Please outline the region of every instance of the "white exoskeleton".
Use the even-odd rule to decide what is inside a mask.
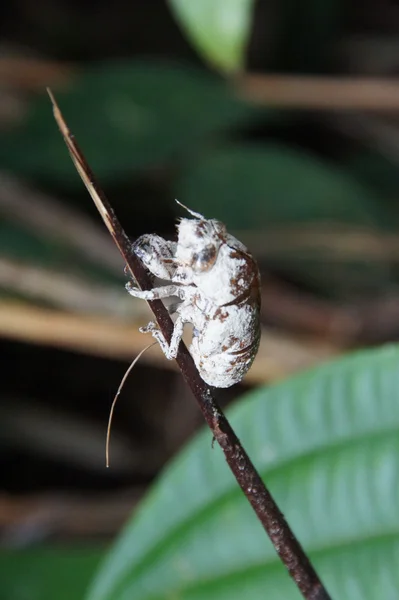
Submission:
[[[126,287],[130,294],[141,299],[152,300],[175,296],[180,299],[180,304],[172,306],[177,315],[170,344],[166,340],[156,324],[151,322],[139,331],[152,333],[168,360],[176,357],[185,322],[193,324],[193,337],[189,350],[202,379],[211,386],[222,388],[230,387],[241,380],[250,367],[258,350],[260,338],[260,278],[256,262],[245,246],[226,231],[224,224],[216,220],[209,220],[181,205],[192,215],[193,219],[182,218],[177,225],[178,235],[177,242],[168,241],[155,234],[142,235],[133,245],[133,250],[152,275],[172,283],[146,291],[141,290],[128,283]]]

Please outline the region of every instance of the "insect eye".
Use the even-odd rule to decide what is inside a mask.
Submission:
[[[194,253],[192,259],[192,269],[197,272],[204,272],[209,270],[214,264],[216,260],[217,253],[215,245],[209,245],[198,253]]]

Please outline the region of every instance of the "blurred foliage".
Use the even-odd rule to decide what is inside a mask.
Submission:
[[[90,580],[97,567],[103,552],[98,549],[63,549],[54,547],[26,550],[4,551],[0,552],[0,572],[1,586],[0,597],[5,600],[79,600],[83,599]]]
[[[397,229],[399,183],[396,150],[397,144],[382,145],[340,133],[339,142],[322,115],[276,111],[240,99],[233,79],[176,61],[136,58],[116,45],[111,60],[75,65],[64,90],[53,89],[65,117],[101,183],[122,195],[139,177],[162,189],[157,206],[149,193],[139,200],[156,216],[162,202],[174,211],[173,195],[195,210],[223,220],[231,228],[263,235],[264,242],[257,255],[265,272],[273,269],[318,294],[342,298],[385,292],[398,287],[397,259],[372,260],[367,252],[353,261],[349,253],[338,261],[326,259],[325,247],[301,251],[290,245],[290,229],[329,223],[353,228],[353,246],[359,227],[383,234]],[[336,599],[391,600],[397,597],[399,560],[397,479],[399,448],[398,348],[386,348],[376,352],[358,354],[272,388],[253,391],[231,411],[232,423]],[[257,597],[295,598],[299,596],[228,470],[218,447],[212,450],[209,433],[203,433],[178,457],[154,487],[104,563],[88,597],[92,600],[175,597],[184,599]],[[349,29],[348,8],[341,2],[304,2],[257,3],[252,0],[168,0],[169,11],[205,62],[226,75],[241,74],[248,61],[247,47],[256,55],[254,62],[275,72],[328,74],[340,70],[339,43]],[[35,185],[80,198],[84,191],[52,117],[50,102],[44,91],[36,95],[26,94],[26,113],[0,130],[0,168]],[[102,552],[96,550],[53,549],[5,552],[0,557],[0,593],[6,600],[82,598]],[[120,281],[99,263],[93,265],[68,244],[21,226],[8,215],[0,224],[0,250],[3,257],[62,271],[68,268],[120,287]],[[51,20],[56,21],[65,48],[88,47],[98,34],[98,55],[107,55],[99,25],[93,35],[91,6],[81,22],[78,8],[71,7],[66,20],[61,13],[35,9],[40,36],[56,42]],[[277,229],[286,230],[287,244],[277,252],[268,248],[268,239]],[[138,200],[129,200],[132,221],[138,216]],[[103,27],[111,38],[117,29]],[[269,10],[263,22],[255,18]],[[307,135],[311,123],[316,134]],[[163,57],[163,49],[152,53]]]
[[[364,149],[350,154],[346,159],[346,163],[348,168],[359,180],[364,182],[373,189],[382,211],[386,210],[386,218],[394,214],[395,220],[390,224],[396,227],[399,221],[399,210],[396,198],[399,188],[399,170],[395,162],[380,153],[375,149]],[[385,206],[389,207],[390,211],[388,212]]]
[[[169,4],[177,19],[190,39],[201,54],[215,67],[229,73],[242,69],[244,65],[246,46],[251,30],[254,0],[203,0],[199,2],[188,2],[184,0],[169,0]]]
[[[331,297],[342,297],[385,289],[391,278],[391,271],[384,265],[359,257],[338,262],[329,256],[321,240],[316,248],[299,250],[291,245],[293,233],[289,228],[294,227],[300,232],[301,225],[318,224],[339,224],[348,226],[386,229],[394,226],[391,212],[380,203],[376,190],[359,180],[349,171],[334,163],[298,148],[280,144],[231,144],[217,148],[189,164],[176,182],[176,196],[205,215],[212,215],[222,220],[233,230],[263,231],[264,237],[264,249],[257,249],[259,259],[264,257],[267,264]],[[268,247],[268,236],[277,230],[281,230],[281,238],[285,240],[276,252]]]
[[[192,163],[177,183],[176,193],[189,205],[207,215],[212,215],[226,222],[229,228],[257,230],[276,226],[328,221],[364,225],[383,225],[385,218],[374,193],[341,168],[299,149],[270,143],[266,144],[236,144],[214,150]]]
[[[22,263],[39,265],[45,268],[57,270],[61,273],[74,273],[85,277],[93,281],[115,284],[120,287],[125,281],[122,270],[119,277],[99,262],[95,262],[82,255],[77,249],[73,248],[65,241],[59,241],[50,236],[50,231],[48,237],[40,235],[28,228],[11,223],[7,220],[0,221],[0,255]]]
[[[363,166],[353,151],[347,165],[317,155],[295,143],[267,140],[238,142],[236,134],[272,123],[274,128],[288,119],[280,113],[277,121],[275,112],[253,106],[239,99],[230,85],[213,74],[192,67],[156,61],[110,61],[81,69],[72,80],[68,91],[57,93],[57,99],[71,129],[76,136],[100,182],[106,186],[120,185],[161,166],[166,172],[165,184],[170,187],[161,200],[170,203],[170,210],[176,210],[172,201],[174,194],[192,208],[225,221],[230,228],[262,231],[267,239],[268,232],[275,227],[328,222],[383,230],[396,227],[399,215],[393,205],[382,198],[378,182],[384,179],[387,169],[379,168],[376,156]],[[18,127],[0,134],[0,158],[2,166],[14,174],[72,191],[82,191],[82,184],[68,156],[52,117],[48,97],[43,93],[31,101],[26,117]],[[369,264],[367,259],[332,265],[331,280],[320,262],[324,257],[323,250],[305,254],[290,250],[289,245],[277,255],[268,256],[266,243],[262,259],[273,268],[279,269],[323,294],[345,298],[383,289],[392,279],[392,270],[386,265]],[[31,234],[16,230],[15,240],[11,239],[13,226],[5,222],[8,234],[2,237],[2,254],[14,257],[16,248],[19,258],[46,264],[46,257],[32,251]],[[60,257],[58,245],[48,253],[52,264]],[[83,261],[80,269],[90,276],[94,269]],[[65,252],[71,263],[75,265],[74,252]],[[390,194],[396,185],[392,167]],[[102,268],[100,264],[96,271],[102,278]],[[288,120],[296,117],[290,112]]]
[[[227,84],[214,75],[193,67],[146,61],[115,61],[84,68],[74,79],[69,91],[57,93],[57,100],[70,128],[76,135],[94,171],[105,184],[120,182],[130,178],[134,170],[157,166],[194,150],[207,136],[219,134],[232,126],[245,123],[259,111],[235,98]],[[17,174],[60,184],[64,187],[75,188],[81,185],[71,161],[67,159],[66,151],[52,117],[49,99],[44,92],[29,106],[28,114],[18,129],[0,135],[0,163]]]
[[[286,517],[314,562],[333,597],[343,600],[362,600],[395,599],[399,582],[396,566],[399,554],[398,520],[399,424],[399,347],[388,347],[381,350],[356,354],[267,389],[262,388],[248,394],[228,414],[234,428]],[[165,472],[125,530],[102,567],[89,596],[90,600],[147,599],[178,597],[182,599],[223,598],[242,598],[299,599],[300,595],[290,580],[248,503],[226,466],[222,452],[219,448],[212,449],[210,434],[206,431],[199,435]]]

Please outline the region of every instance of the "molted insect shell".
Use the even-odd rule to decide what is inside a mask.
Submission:
[[[250,367],[258,350],[260,337],[260,276],[255,260],[243,244],[227,232],[225,226],[219,221],[206,219],[201,214],[190,211],[195,219],[181,219],[178,225],[178,243],[167,241],[156,235],[141,236],[134,246],[135,251],[150,272],[163,279],[169,279],[170,284],[148,291],[144,291],[129,287],[130,294],[148,300],[177,295],[181,301],[176,310],[177,316],[170,345],[153,323],[143,329],[150,332],[158,341],[168,360],[176,357],[185,322],[193,325],[194,335],[189,349],[201,376],[208,384],[217,387],[228,387],[241,380]]]

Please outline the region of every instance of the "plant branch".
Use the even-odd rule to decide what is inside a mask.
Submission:
[[[387,112],[399,110],[399,82],[395,79],[381,78],[327,77],[316,77],[297,75],[277,75],[249,73],[235,79],[233,83],[239,96],[251,102],[262,105],[290,109],[315,110],[354,110]]]
[[[55,85],[61,87],[68,87],[78,70],[75,65],[70,65],[60,61],[52,61],[45,59],[24,55],[9,55],[7,56],[0,56],[0,81],[1,85],[20,90],[32,92],[42,90],[44,85],[50,81]]]
[[[223,450],[226,460],[236,479],[270,538],[277,552],[303,596],[308,600],[328,600],[330,597],[300,544],[294,535],[282,514],[216,401],[212,389],[201,378],[185,345],[181,342],[176,360],[179,366],[185,381],[194,395],[215,439]],[[94,201],[108,229],[127,264],[128,269],[141,289],[151,289],[151,281],[144,267],[132,250],[132,245],[124,231],[103,192],[96,182],[93,174],[82,153],[74,140],[50,91],[55,118],[66,143],[74,164]],[[167,340],[171,339],[173,325],[167,310],[159,299],[148,303],[162,332]]]

